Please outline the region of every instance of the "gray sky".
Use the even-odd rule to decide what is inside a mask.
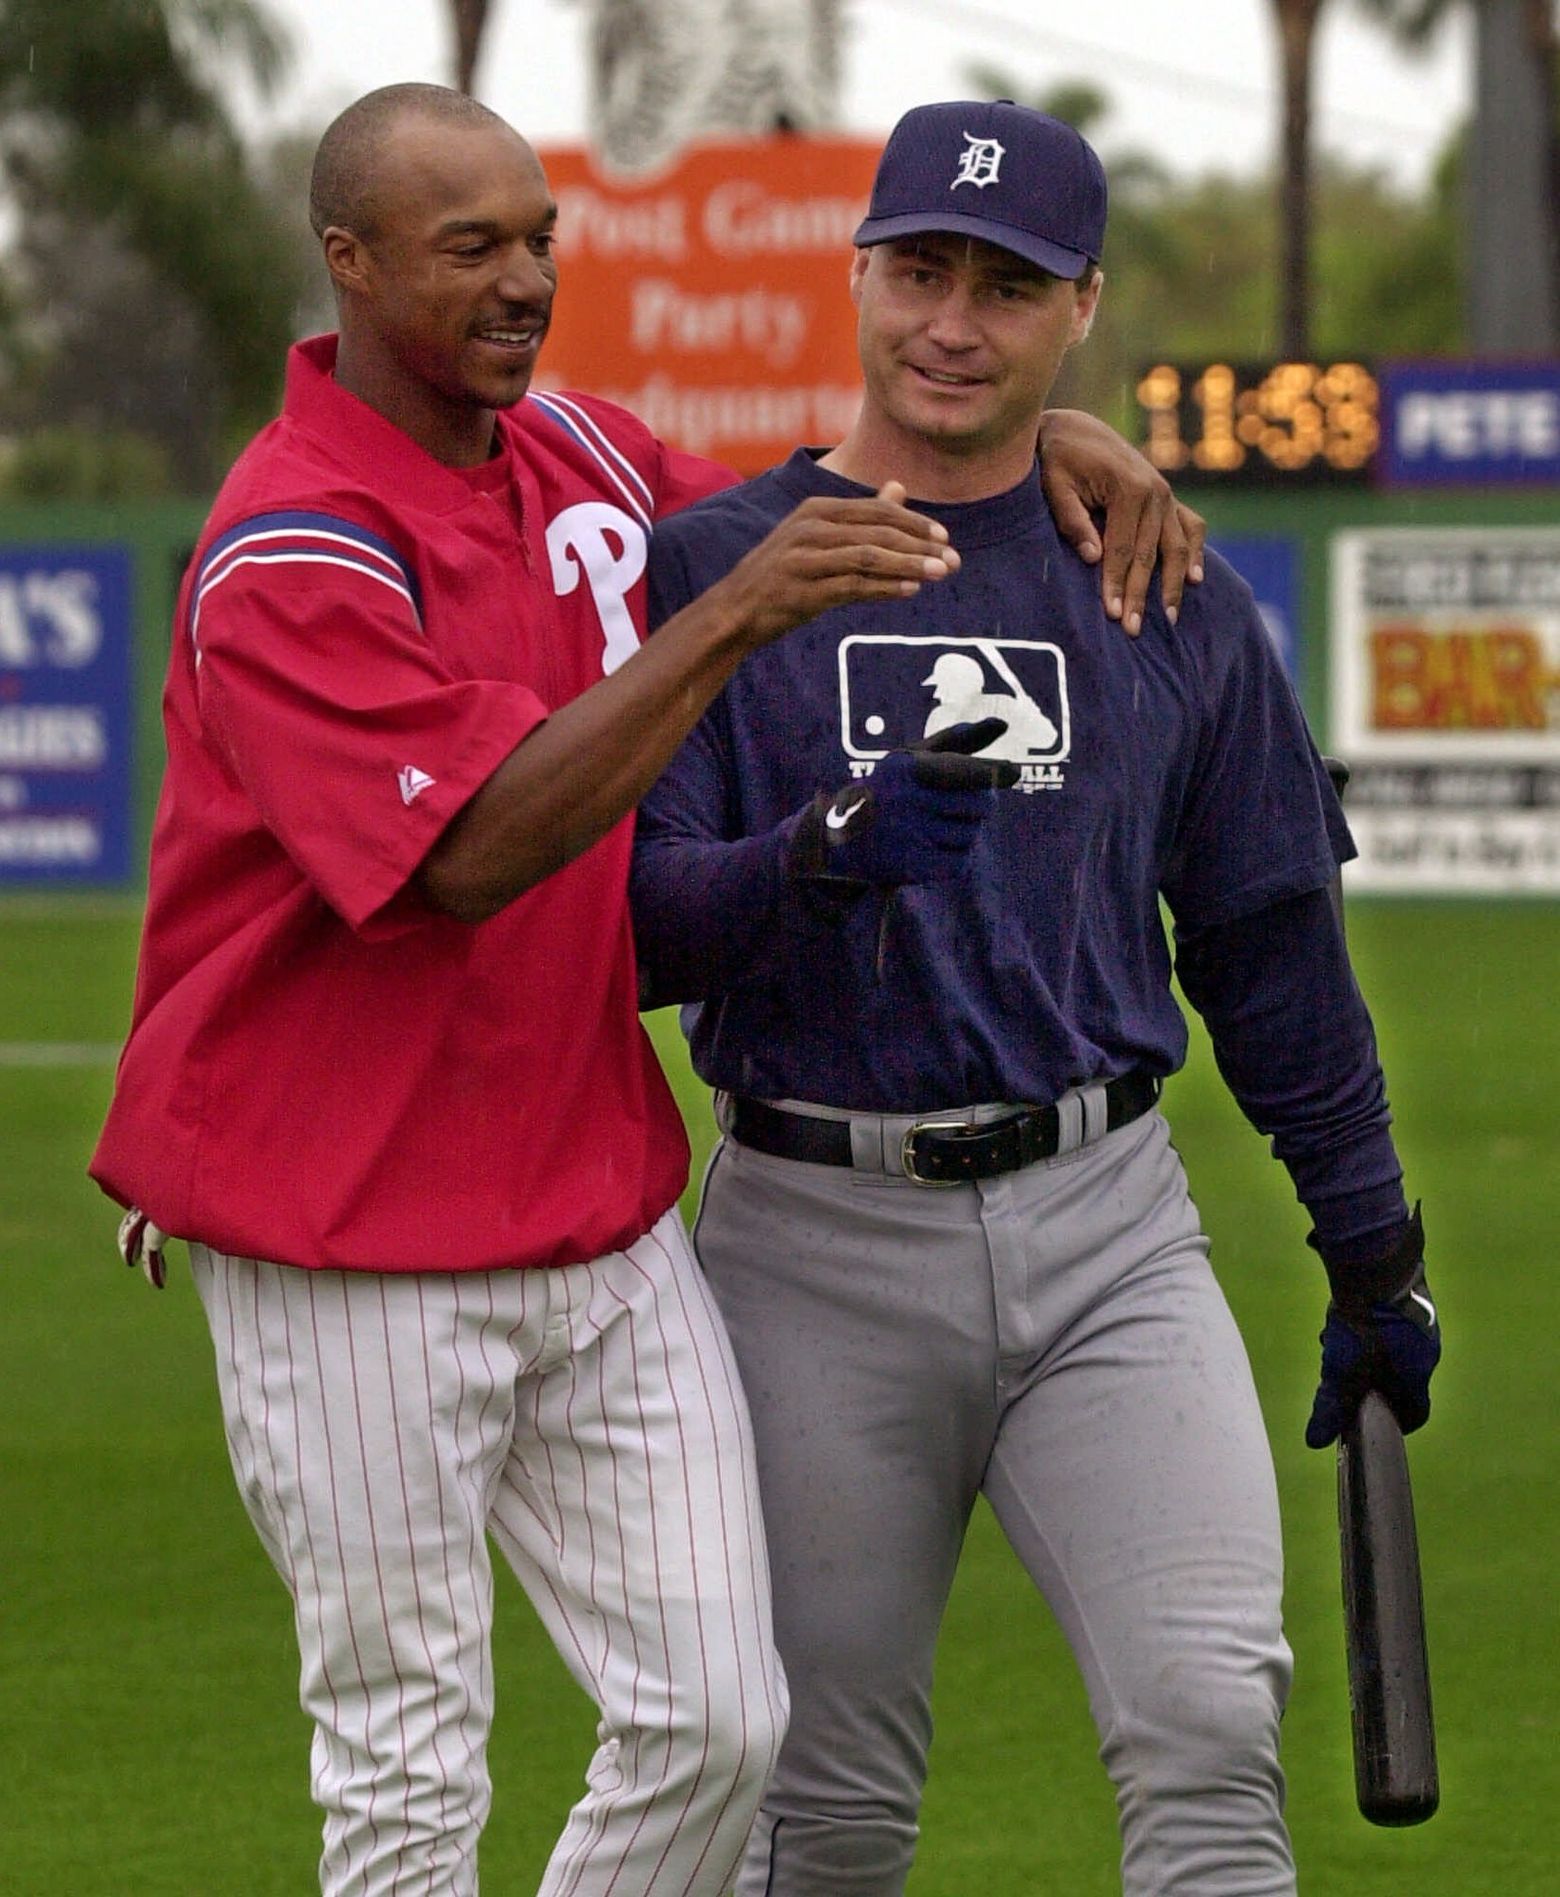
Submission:
[[[1269,162],[1277,137],[1277,62],[1271,0],[1097,0],[1086,8],[1040,0],[848,0],[843,130],[884,132],[905,108],[928,99],[967,96],[966,62],[1002,64],[1029,88],[1084,77],[1108,92],[1114,111],[1095,136],[1107,156],[1128,147],[1147,150],[1177,172],[1254,171]],[[1407,59],[1346,0],[1331,0],[1322,15],[1315,75],[1317,146],[1383,169],[1412,187],[1422,183],[1447,133],[1466,111],[1471,95],[1471,34],[1462,8],[1424,57]],[[267,122],[326,117],[365,90],[401,79],[449,81],[448,0],[265,0],[296,38],[296,77]],[[478,94],[535,142],[569,142],[582,137],[585,87],[582,51],[587,0],[494,0]]]

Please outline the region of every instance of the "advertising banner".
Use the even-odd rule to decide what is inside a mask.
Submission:
[[[128,547],[105,545],[0,546],[0,888],[120,883],[131,875],[131,559]]]
[[[1560,359],[1527,363],[1465,362],[1399,363],[1385,365],[1380,372],[1382,437],[1377,469],[1378,481],[1386,487],[1452,485],[1505,486],[1560,482]]]
[[[1216,534],[1209,543],[1252,588],[1260,615],[1292,681],[1299,679],[1299,635],[1302,622],[1300,585],[1301,553],[1299,541],[1287,536]]]
[[[726,140],[690,147],[665,171],[626,179],[602,170],[584,147],[544,147],[539,151],[559,206],[557,254],[562,288],[536,382],[539,388],[571,388],[619,400],[670,443],[752,475],[784,458],[800,443],[834,444],[854,420],[859,393],[854,310],[847,289],[852,234],[865,212],[880,140],[808,137]]]
[[[1344,872],[1351,888],[1434,893],[1560,893],[1560,527],[1559,528],[1383,529],[1338,534],[1331,547],[1331,745],[1353,768],[1347,811],[1362,859]]]

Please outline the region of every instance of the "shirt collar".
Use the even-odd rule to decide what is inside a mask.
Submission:
[[[944,524],[955,548],[997,543],[1038,520],[1049,522],[1051,518],[1040,487],[1038,460],[1020,482],[1002,493],[972,502],[947,503],[908,496],[906,506]],[[875,490],[821,467],[817,458],[828,450],[807,447],[797,449],[775,472],[784,487],[800,499],[818,495],[867,499]]]
[[[471,502],[474,484],[440,462],[403,431],[334,380],[338,335],[329,332],[293,344],[287,359],[284,413],[311,433],[323,436],[337,455],[348,460],[362,472],[436,512],[447,512]],[[501,448],[506,447],[502,414],[499,418]]]

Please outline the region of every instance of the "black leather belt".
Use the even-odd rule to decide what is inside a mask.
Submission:
[[[983,1123],[932,1118],[908,1121],[898,1149],[904,1176],[915,1183],[934,1186],[958,1184],[1011,1172],[1055,1155],[1061,1148],[1062,1117],[1056,1106],[1025,1108]],[[752,1099],[733,1096],[725,1129],[741,1144],[772,1156],[834,1166],[852,1166],[857,1163],[850,1121],[794,1112]],[[1136,1070],[1104,1084],[1105,1120],[1098,1132],[1113,1131],[1146,1113],[1159,1098],[1160,1081]]]

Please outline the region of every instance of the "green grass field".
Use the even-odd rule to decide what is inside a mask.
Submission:
[[[203,1324],[182,1263],[162,1297],[117,1265],[113,1211],[83,1176],[112,1075],[97,1050],[123,1032],[137,931],[133,912],[0,905],[0,1524],[0,1775],[5,1809],[0,1888],[19,1897],[299,1897],[313,1886],[316,1821],[306,1793],[307,1724],[296,1708],[288,1606],[245,1521],[225,1462]],[[1227,1287],[1249,1341],[1276,1451],[1288,1530],[1288,1625],[1298,1664],[1285,1751],[1302,1890],[1319,1897],[1535,1897],[1560,1889],[1550,1825],[1560,1784],[1560,1616],[1557,1612],[1557,1476],[1560,1472],[1560,1162],[1560,905],[1356,904],[1350,936],[1380,1032],[1411,1191],[1423,1196],[1448,1347],[1432,1426],[1413,1443],[1441,1755],[1443,1811],[1415,1832],[1375,1832],[1355,1814],[1349,1759],[1331,1458],[1302,1448],[1322,1288],[1286,1178],[1227,1101],[1202,1044],[1167,1102]],[[1069,1656],[985,1515],[972,1535],[940,1655],[937,1734],[914,1897],[1105,1897],[1117,1887],[1112,1807]],[[530,1892],[592,1746],[592,1718],[506,1575],[500,1580],[495,1810],[483,1849],[486,1891]],[[711,1136],[707,1105],[687,1076],[673,1020],[653,1024],[683,1094],[701,1158]],[[65,1045],[47,1065],[25,1052],[40,1041]]]

